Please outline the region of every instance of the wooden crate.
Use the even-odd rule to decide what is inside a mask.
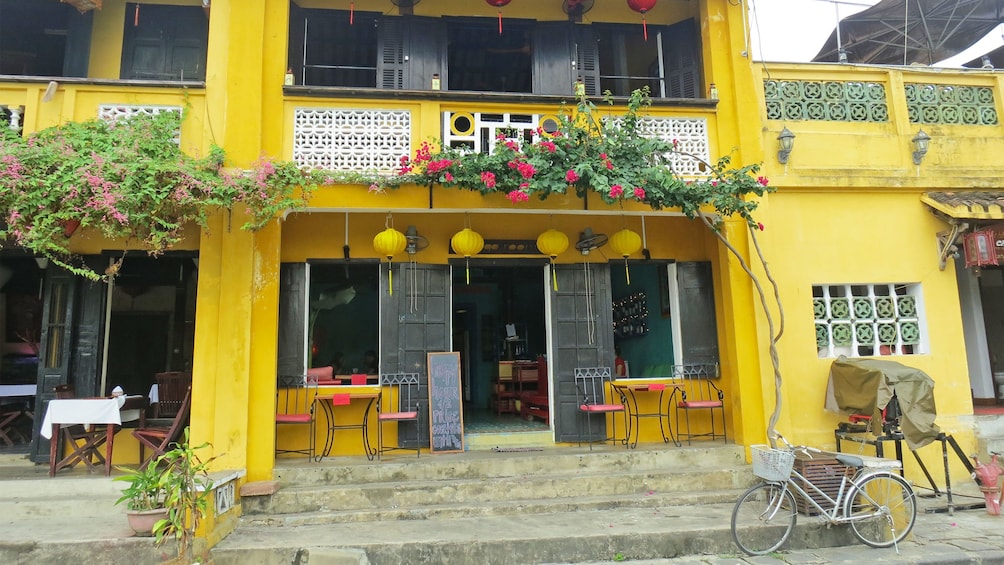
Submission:
[[[852,467],[848,467],[840,463],[833,457],[822,454],[814,454],[812,458],[802,453],[797,453],[793,468],[809,481],[832,498],[836,497],[840,487],[841,481],[844,476],[851,477],[856,470]],[[794,479],[812,498],[826,510],[830,510],[832,504],[813,491],[801,479]],[[818,515],[819,511],[800,495],[795,495],[798,512],[808,515]]]

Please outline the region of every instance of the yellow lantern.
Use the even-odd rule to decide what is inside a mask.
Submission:
[[[470,256],[480,253],[484,246],[484,239],[480,234],[474,231],[470,227],[466,227],[452,236],[451,243],[453,249],[456,253],[464,256],[467,261],[467,271],[466,276],[467,284],[470,284],[469,269],[469,260]]]
[[[392,260],[393,256],[404,251],[407,244],[407,239],[403,233],[390,226],[385,229],[374,237],[373,244],[375,251],[382,256],[386,256],[389,263],[388,275],[389,287],[389,294],[392,294],[393,289],[392,268]]]
[[[625,271],[627,283],[630,286],[630,277],[628,267],[628,256],[640,250],[642,246],[641,238],[639,234],[629,229],[625,228],[617,232],[612,235],[609,242],[612,249],[623,257],[625,262]]]
[[[562,253],[568,248],[569,242],[568,238],[564,233],[553,228],[551,228],[540,234],[537,239],[537,247],[540,252],[549,256],[551,261],[552,269],[551,268],[554,290],[557,291],[558,287],[556,273],[553,267],[555,258]]]

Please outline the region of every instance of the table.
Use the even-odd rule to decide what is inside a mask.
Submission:
[[[29,405],[33,402],[37,392],[37,384],[21,384],[19,385],[0,385],[0,404],[16,404],[19,408],[8,412],[0,413],[0,438],[8,447],[13,446],[13,441],[8,434],[15,432],[14,423],[22,414],[33,419],[33,412]],[[3,399],[18,399],[17,402],[4,402]]]
[[[614,391],[618,393],[627,410],[628,416],[628,428],[626,438],[631,449],[636,448],[639,439],[641,418],[659,418],[660,430],[664,443],[673,442],[678,448],[681,444],[675,437],[669,417],[668,403],[674,397],[679,386],[671,382],[661,382],[633,383],[622,379],[611,382]],[[655,411],[642,412],[638,403],[637,393],[654,393],[659,392]],[[669,399],[665,405],[663,400],[667,391],[671,391]],[[634,432],[634,441],[630,442],[632,431]],[[665,412],[661,411],[664,405],[668,406]]]
[[[91,468],[91,458],[95,456],[104,462],[105,475],[110,475],[115,428],[123,423],[123,415],[121,408],[129,397],[121,396],[112,398],[66,399],[50,399],[40,430],[40,436],[50,440],[50,478],[59,470],[82,461]],[[106,434],[102,437],[97,435],[57,462],[57,456],[61,425],[82,425],[86,427],[106,424]],[[98,450],[104,444],[106,453],[102,455]]]
[[[327,430],[324,450],[314,458],[317,462],[329,455],[334,443],[335,430],[356,429],[361,430],[363,446],[365,454],[369,460],[373,460],[376,454],[376,449],[371,447],[368,434],[370,414],[375,403],[379,402],[381,394],[379,391],[375,392],[352,391],[343,393],[317,395],[314,400],[315,404],[319,404],[325,413],[327,420]],[[335,413],[335,406],[348,406],[353,401],[365,401],[366,403],[361,422],[357,423],[336,424]]]

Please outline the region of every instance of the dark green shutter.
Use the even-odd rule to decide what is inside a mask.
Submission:
[[[700,71],[700,50],[699,39],[695,21],[690,19],[671,25],[663,31],[663,38],[667,88],[667,96],[671,98],[703,98],[700,86],[701,82]]]
[[[278,375],[299,375],[304,373],[306,366],[307,337],[305,333],[307,309],[307,265],[303,263],[282,263],[280,267],[280,289],[278,315],[278,336],[277,369]]]
[[[574,51],[570,42],[570,34],[573,24],[565,22],[549,22],[537,24],[534,30],[533,49],[533,93],[538,94],[550,94],[565,95],[573,93],[573,84],[576,79],[571,63]]]
[[[574,35],[575,39],[575,68],[573,72],[584,82],[586,94],[593,96],[600,95],[600,76],[599,53],[596,37],[591,28],[587,26],[576,26]]]
[[[677,279],[679,292],[681,336],[682,342],[682,361],[686,364],[709,363],[719,363],[719,357],[717,326],[715,312],[714,283],[711,262],[683,262],[677,264]]]

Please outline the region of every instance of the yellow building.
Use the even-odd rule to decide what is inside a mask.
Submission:
[[[980,280],[953,257],[961,235],[1002,216],[998,206],[979,213],[960,210],[957,191],[990,190],[996,184],[1002,85],[994,72],[827,65],[759,65],[748,59],[746,6],[733,0],[590,2],[480,2],[476,0],[232,0],[84,1],[0,0],[0,108],[24,134],[63,122],[144,112],[188,110],[179,139],[190,154],[205,154],[214,143],[225,148],[231,167],[250,167],[262,154],[341,173],[391,174],[427,140],[484,151],[497,136],[532,136],[582,89],[592,98],[610,90],[618,113],[632,89],[649,86],[654,104],[644,113],[648,130],[711,162],[727,154],[738,164],[759,163],[777,191],[763,198],[754,217],[764,225],[759,240],[783,305],[784,334],[778,344],[782,407],[778,430],[797,442],[832,447],[832,430],[843,417],[822,410],[829,366],[839,353],[854,357],[889,356],[934,377],[941,429],[969,442],[973,399],[994,399],[991,371],[1003,371],[986,343],[1000,331],[984,325],[979,291],[1001,287],[999,271],[986,268]],[[708,365],[720,374],[728,439],[744,445],[762,443],[775,402],[775,374],[768,347],[772,333],[748,274],[710,230],[679,213],[574,196],[515,204],[500,195],[418,186],[376,192],[363,183],[321,186],[304,210],[292,210],[258,233],[233,229],[226,213],[161,259],[130,253],[113,285],[85,283],[8,247],[0,260],[13,274],[5,291],[3,340],[9,365],[41,350],[42,367],[24,369],[44,406],[54,385],[70,381],[81,395],[106,394],[115,386],[146,393],[158,371],[191,371],[193,378],[192,437],[213,443],[219,469],[235,470],[240,482],[271,479],[277,447],[308,444],[306,433],[275,433],[277,378],[328,365],[338,374],[427,372],[428,353],[458,351],[462,419],[472,430],[481,419],[518,416],[525,402],[510,393],[512,364],[533,366],[545,418],[522,424],[550,443],[574,443],[579,437],[574,368],[614,366],[618,348],[632,377],[667,377],[679,366]],[[99,269],[132,244],[106,241],[84,230],[72,237],[75,248]],[[642,235],[643,250],[629,256],[630,284],[621,257],[602,244],[623,227]],[[727,219],[722,231],[766,283],[742,221]],[[390,226],[407,235],[405,250],[388,259],[374,248],[374,237]],[[485,249],[468,259],[451,246],[451,237],[467,226],[485,238]],[[572,245],[552,259],[536,250],[537,237],[551,227],[566,234]],[[337,440],[329,455],[362,455],[363,442]],[[797,137],[789,155],[775,156],[783,128]],[[922,126],[931,139],[925,154],[912,143]],[[701,178],[697,162],[681,161],[683,176]],[[46,461],[47,443],[34,443],[34,460]],[[381,382],[352,385],[344,390],[377,391]],[[324,449],[323,415],[317,425],[318,449]],[[214,535],[223,535],[235,520],[223,518]],[[350,403],[349,418],[362,419],[363,408]],[[644,428],[642,441],[657,441],[658,431]]]

